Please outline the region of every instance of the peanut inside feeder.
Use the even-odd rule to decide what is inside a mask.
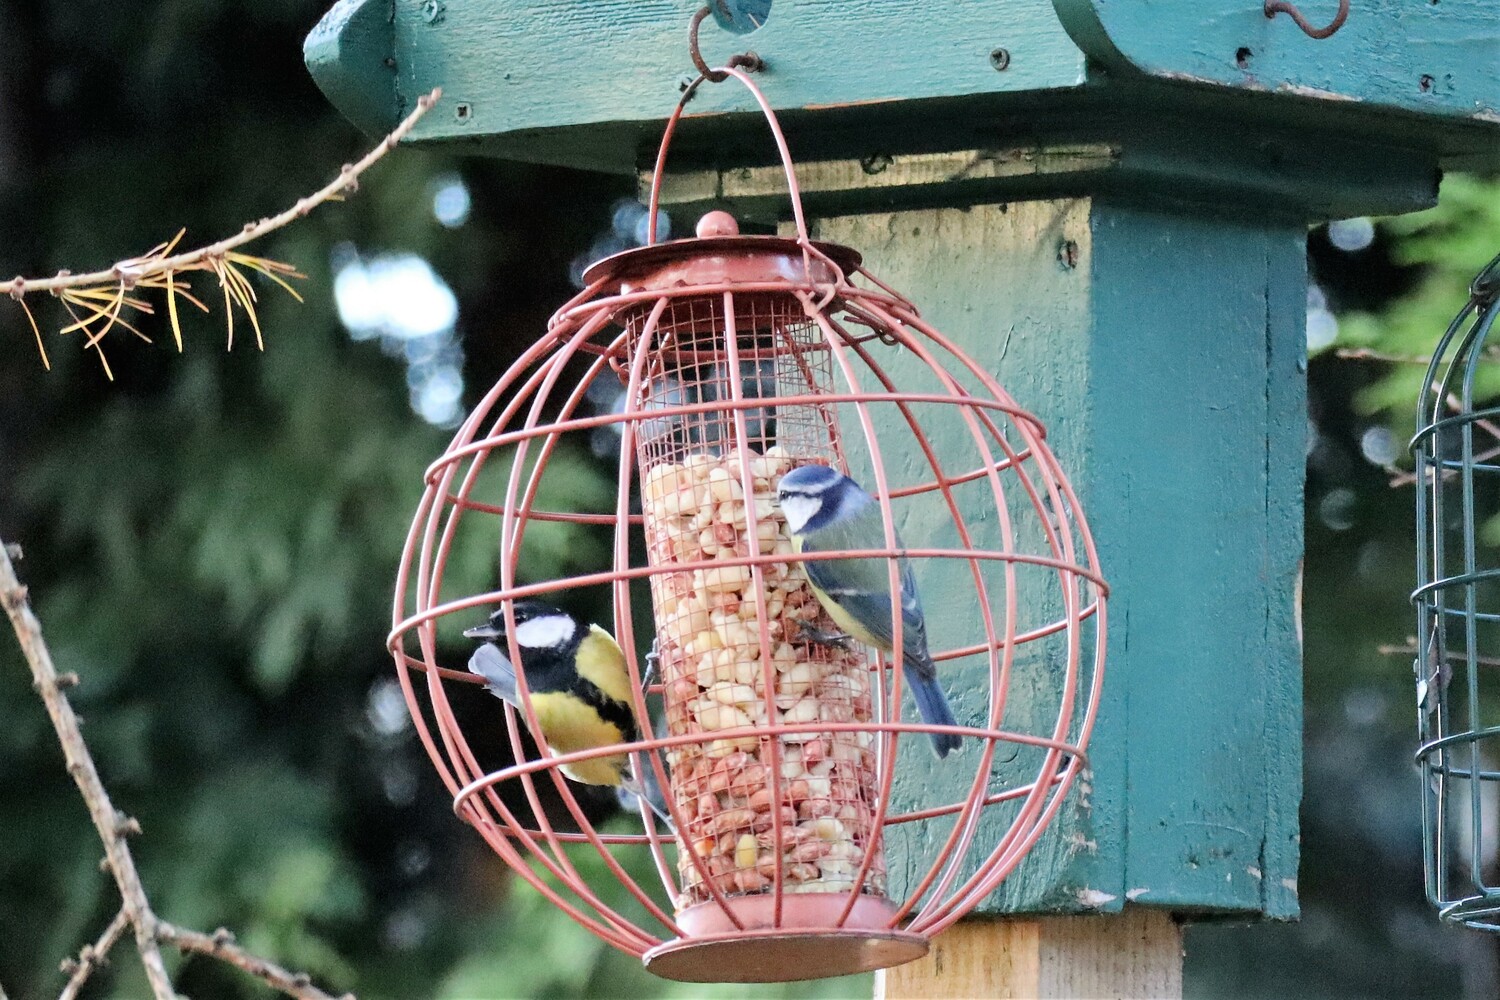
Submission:
[[[873,717],[871,665],[862,647],[813,641],[803,627],[833,632],[798,561],[735,565],[734,560],[759,555],[795,556],[775,495],[779,479],[797,465],[831,462],[839,441],[831,405],[814,403],[781,404],[777,399],[829,393],[832,377],[820,332],[790,297],[740,296],[727,309],[722,298],[678,302],[658,323],[641,391],[642,409],[665,412],[645,425],[637,441],[645,535],[652,576],[660,675],[664,687],[668,734],[702,737],[668,752],[672,791],[684,823],[679,835],[680,910],[715,897],[767,893],[780,873],[782,893],[849,893],[870,852],[874,853],[858,891],[884,895],[885,866],[873,817],[876,794],[874,742],[871,732],[818,730],[818,723],[870,723]],[[720,402],[723,408],[684,411],[700,402]],[[732,308],[734,333],[723,332]],[[783,726],[775,735],[753,730]]]

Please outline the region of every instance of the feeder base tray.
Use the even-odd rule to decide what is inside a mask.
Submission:
[[[896,931],[845,930],[816,931],[780,930],[743,931],[717,938],[678,939],[658,946],[644,955],[646,969],[659,977],[686,982],[720,982],[751,983],[787,982],[863,973],[904,964],[927,955],[929,942],[920,935]]]
[[[900,965],[923,957],[930,950],[927,937],[890,928],[895,910],[885,898],[868,895],[859,898],[840,927],[839,923],[848,898],[843,894],[795,895],[783,897],[779,922],[771,894],[729,898],[726,902],[744,929],[738,928],[716,901],[699,904],[677,914],[677,922],[685,937],[658,945],[643,956],[647,970],[660,977],[685,982],[786,982],[855,974]]]

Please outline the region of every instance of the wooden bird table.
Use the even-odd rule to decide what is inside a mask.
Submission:
[[[927,959],[882,975],[884,997],[1180,996],[1180,919],[1296,917],[1301,752],[1301,668],[1293,599],[1302,547],[1307,225],[1332,218],[1417,211],[1434,203],[1441,170],[1500,166],[1500,8],[1490,0],[1355,4],[1337,33],[1322,40],[1249,0],[758,0],[760,29],[742,36],[705,24],[701,42],[711,65],[750,47],[766,61],[757,78],[786,127],[817,237],[851,245],[1046,423],[1087,509],[1111,592],[1108,672],[1086,780],[1016,873],[981,908],[1000,919],[969,920],[938,940]],[[408,141],[514,159],[637,175],[684,78],[692,78],[684,32],[697,0],[341,0],[306,40],[307,65],[326,94],[358,126],[381,133],[434,85],[446,96]],[[727,207],[748,224],[785,225],[785,185],[742,88],[703,86],[680,135],[665,198],[675,213]],[[966,569],[922,582],[932,631],[963,610]],[[1304,16],[1316,28],[1335,19],[1337,0],[1306,0]],[[961,718],[969,688],[961,675],[944,680]],[[936,762],[916,782],[950,781]],[[910,526],[907,544],[924,545],[921,525]]]

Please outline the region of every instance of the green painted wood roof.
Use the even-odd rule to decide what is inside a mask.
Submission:
[[[705,24],[702,45],[711,63],[750,46],[767,61],[763,87],[803,147],[818,158],[858,155],[875,134],[894,152],[975,147],[978,135],[1023,133],[1055,136],[1077,131],[1080,121],[1113,117],[1121,129],[1167,105],[1198,110],[1206,128],[1244,121],[1352,137],[1439,155],[1448,166],[1500,165],[1500,6],[1489,0],[1357,2],[1345,27],[1328,41],[1308,39],[1287,17],[1267,19],[1258,0],[776,0],[765,27],[742,36]],[[638,165],[690,70],[685,27],[699,0],[340,0],[309,36],[304,49],[309,69],[333,102],[363,129],[379,133],[396,123],[419,94],[441,85],[446,99],[413,133],[413,142],[452,141],[504,157],[628,173]],[[707,150],[740,128],[730,113],[750,110],[749,98],[732,86],[706,87],[691,110],[706,123],[697,138]],[[1306,0],[1307,15],[1315,21],[1332,17],[1334,0]]]

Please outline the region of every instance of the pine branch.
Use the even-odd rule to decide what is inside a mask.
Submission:
[[[78,992],[95,969],[108,963],[108,953],[129,925],[129,915],[123,907],[94,944],[83,946],[77,959],[67,959],[61,965],[61,971],[70,974],[69,981],[60,995],[58,1000],[75,1000]]]
[[[44,702],[65,757],[68,772],[73,777],[105,849],[105,866],[114,878],[122,900],[121,911],[94,945],[82,948],[78,960],[64,964],[71,977],[59,1000],[71,1000],[129,925],[155,1000],[177,1000],[159,946],[166,943],[185,953],[206,954],[241,969],[296,1000],[334,1000],[311,985],[308,975],[292,972],[249,953],[234,943],[233,935],[222,929],[211,935],[180,929],[159,919],[152,908],[136,868],[126,837],[142,833],[139,821],[116,810],[104,786],[65,691],[80,682],[77,674],[58,674],[29,601],[28,592],[16,574],[13,560],[20,558],[20,548],[0,542],[0,598],[32,674],[33,686]],[[354,1000],[351,993],[342,1000]]]
[[[96,351],[109,379],[113,377],[100,342],[118,325],[149,343],[150,338],[125,318],[125,314],[154,315],[154,306],[138,292],[155,289],[165,293],[169,322],[178,352],[183,346],[178,311],[179,297],[207,314],[209,306],[189,291],[183,272],[203,271],[215,277],[224,300],[229,347],[233,348],[234,310],[244,311],[254,331],[258,348],[264,348],[256,307],[256,294],[245,271],[258,272],[301,301],[288,279],[305,278],[292,265],[240,252],[239,248],[308,215],[315,207],[356,192],[360,176],[400,142],[440,97],[440,89],[418,98],[416,109],[361,159],[345,166],[331,182],[278,214],[245,224],[241,231],[204,247],[173,254],[183,232],[140,256],[120,261],[110,268],[78,275],[63,270],[51,278],[17,278],[0,282],[0,295],[7,295],[20,305],[30,325],[44,367],[51,370],[42,332],[25,295],[44,291],[59,299],[73,321],[58,331],[61,336],[78,330],[85,339],[84,348]]]

